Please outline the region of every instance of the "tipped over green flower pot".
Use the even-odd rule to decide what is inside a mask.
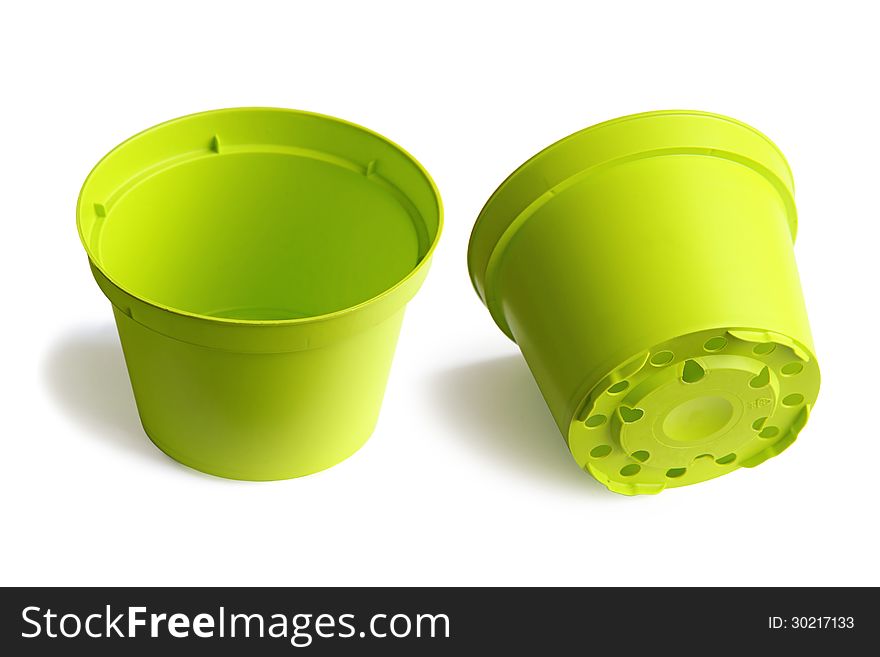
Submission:
[[[410,155],[378,134],[334,118],[294,110],[249,108],[213,111],[187,116],[152,128],[119,145],[96,166],[84,184],[77,207],[78,229],[98,285],[111,300],[142,424],[150,438],[171,457],[194,468],[223,477],[253,480],[290,478],[322,470],[348,457],[367,440],[376,422],[405,307],[423,282],[441,227],[441,200],[429,175]]]
[[[663,489],[696,483],[765,461],[791,445],[805,424],[819,390],[819,373],[793,252],[797,224],[791,172],[781,152],[763,134],[733,119],[701,112],[663,111],[624,117],[573,134],[536,155],[513,173],[489,199],[473,229],[467,258],[473,284],[498,325],[519,346],[577,463],[613,491],[626,494],[657,493]]]

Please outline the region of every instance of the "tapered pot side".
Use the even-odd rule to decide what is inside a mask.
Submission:
[[[111,301],[141,420],[148,435],[168,455],[196,469],[225,477],[256,480],[290,478],[326,468],[349,456],[367,440],[376,422],[405,307],[423,282],[441,229],[442,211],[436,187],[422,167],[399,146],[364,128],[331,117],[285,109],[245,108],[206,112],[177,119],[142,132],[111,151],[86,178],[77,207],[77,224],[97,283]]]
[[[706,480],[744,466],[754,466],[789,446],[803,427],[818,393],[819,374],[793,251],[797,223],[791,174],[782,154],[764,135],[737,121],[712,114],[676,111],[632,115],[576,133],[535,156],[508,178],[485,205],[472,234],[468,257],[473,284],[501,329],[518,344],[577,463],[611,489],[625,494],[649,493]]]

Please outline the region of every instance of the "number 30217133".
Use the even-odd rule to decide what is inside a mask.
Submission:
[[[768,627],[771,629],[854,629],[854,617],[850,616],[794,616],[787,618],[776,616],[770,616],[768,619]]]

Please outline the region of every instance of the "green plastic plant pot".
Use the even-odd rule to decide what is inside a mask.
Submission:
[[[469,243],[468,264],[474,286],[500,328],[519,346],[577,463],[611,490],[623,494],[657,493],[665,488],[696,483],[760,463],[789,447],[805,424],[818,393],[820,377],[793,253],[796,223],[792,176],[783,155],[763,134],[733,119],[701,112],[663,111],[624,117],[580,131],[547,148],[520,167],[492,195],[477,220]]]
[[[326,116],[284,109],[246,108],[197,113],[156,126],[119,145],[98,164],[85,181],[77,206],[77,225],[97,283],[111,301],[142,425],[153,442],[172,458],[204,472],[235,479],[268,480],[296,477],[328,468],[352,454],[367,440],[375,425],[406,304],[422,284],[441,229],[442,211],[438,191],[421,165],[396,144],[361,127]]]

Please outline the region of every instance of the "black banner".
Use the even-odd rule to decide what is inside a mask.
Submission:
[[[803,648],[855,651],[856,646],[870,645],[879,619],[875,589],[572,588],[568,589],[526,588],[491,589],[361,588],[8,588],[2,590],[0,647],[6,655],[61,655],[73,649],[91,655],[121,655],[129,648],[152,648],[164,655],[192,655],[194,649],[213,655],[354,654],[446,655],[462,649],[512,650],[519,654],[555,654],[559,651],[590,650],[609,647],[620,651],[662,650],[677,654],[702,654],[715,651]]]

